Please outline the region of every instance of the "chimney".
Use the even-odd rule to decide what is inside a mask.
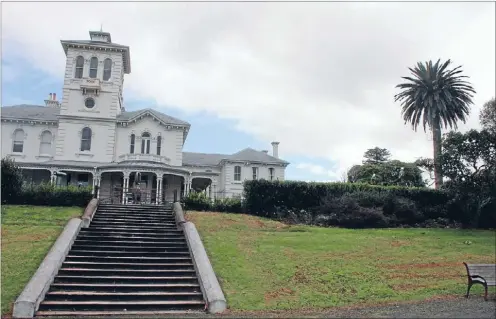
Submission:
[[[45,105],[48,107],[59,107],[60,105],[60,104],[56,99],[56,93],[49,93],[48,99],[45,100]]]
[[[271,143],[273,148],[273,154],[272,156],[276,158],[278,158],[278,148],[279,142],[275,142],[275,141]]]
[[[263,153],[268,154],[268,150],[262,150]]]

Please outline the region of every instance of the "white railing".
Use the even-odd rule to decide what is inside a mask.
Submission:
[[[149,161],[162,163],[169,164],[170,162],[170,158],[163,156],[152,154],[125,154],[119,156],[119,161]]]

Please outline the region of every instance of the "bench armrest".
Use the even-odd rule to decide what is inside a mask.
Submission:
[[[475,279],[483,281],[486,285],[487,283],[486,279],[481,276],[477,275],[471,275],[471,277],[470,275],[471,279]]]

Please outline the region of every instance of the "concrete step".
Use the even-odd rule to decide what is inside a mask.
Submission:
[[[158,232],[138,232],[120,231],[109,229],[111,230],[100,230],[92,228],[82,228],[78,236],[84,237],[89,236],[110,237],[121,236],[127,238],[141,238],[145,237],[150,238],[163,238],[163,239],[172,237],[185,238],[182,232],[178,230],[176,231],[162,232],[156,233]]]
[[[174,223],[164,223],[142,222],[120,222],[109,220],[104,220],[96,219],[91,222],[90,226],[103,226],[114,227],[137,228],[160,229],[177,229],[177,225]]]
[[[107,241],[132,241],[137,240],[135,241],[150,242],[177,242],[185,240],[184,236],[180,234],[173,234],[165,236],[150,237],[145,235],[143,236],[137,236],[134,234],[111,235],[105,234],[94,234],[90,233],[83,233],[85,234],[80,233],[77,238],[79,240],[83,240],[92,241],[100,239]]]
[[[159,214],[139,213],[118,212],[102,211],[97,211],[94,216],[100,216],[115,217],[120,218],[118,217],[127,218],[136,218],[157,219],[163,219],[161,218],[171,219],[175,218],[174,214],[164,213]]]
[[[36,317],[99,317],[114,316],[120,318],[145,318],[150,317],[165,316],[175,318],[182,316],[189,315],[197,315],[199,316],[204,315],[204,311],[200,310],[193,311],[189,310],[183,311],[177,310],[163,311],[165,310],[157,311],[149,311],[146,310],[142,311],[40,311],[36,312]]]
[[[182,276],[195,276],[196,272],[193,267],[188,268],[164,269],[125,269],[111,268],[105,269],[99,268],[86,268],[80,267],[76,268],[70,267],[64,267],[59,270],[58,275],[63,276],[113,276],[111,275],[120,276],[138,276],[143,277],[166,276],[173,276],[177,277]]]
[[[96,249],[102,251],[108,250],[114,252],[114,251],[129,252],[189,252],[187,245],[175,246],[137,246],[109,245],[88,245],[74,244],[71,248],[75,250],[92,250]]]
[[[136,301],[153,299],[158,300],[169,301],[176,300],[180,301],[189,300],[203,301],[203,296],[201,292],[161,292],[157,291],[147,292],[106,292],[84,291],[51,291],[46,294],[45,301],[62,301],[66,300],[77,301],[87,301],[91,300],[110,301],[115,301],[134,300]]]
[[[55,311],[137,311],[144,310],[148,311],[171,310],[189,310],[193,309],[198,310],[204,309],[206,302],[197,300],[175,301],[149,300],[141,301],[43,301],[39,307],[39,311],[48,311],[46,310]]]
[[[137,214],[151,216],[156,216],[173,215],[173,212],[169,210],[157,211],[144,210],[128,209],[103,209],[99,207],[97,210],[97,213],[101,212],[110,213],[114,213],[130,215]]]
[[[159,257],[165,259],[171,257],[189,257],[190,255],[189,251],[185,251],[153,252],[128,251],[116,250],[115,251],[97,250],[94,248],[86,248],[88,249],[80,248],[76,249],[72,248],[70,252],[71,255],[101,256],[116,257],[140,257],[138,258],[147,257]]]
[[[127,240],[112,240],[104,239],[100,240],[96,239],[91,240],[81,239],[76,239],[74,244],[81,245],[86,245],[88,246],[93,245],[100,246],[98,245],[111,246],[131,246],[146,247],[144,246],[151,247],[169,246],[180,247],[187,247],[186,239],[177,239],[156,241],[148,240],[150,241],[135,240],[137,241]]]
[[[111,220],[117,222],[159,222],[159,223],[163,222],[168,223],[166,222],[175,223],[175,219],[174,217],[168,218],[170,217],[156,218],[147,218],[131,216],[119,216],[99,215],[95,215],[93,219],[94,220]]]
[[[155,263],[151,263],[123,262],[106,262],[72,261],[66,261],[62,264],[62,268],[66,268],[101,269],[138,269],[149,270],[158,269],[162,270],[169,269],[183,269],[194,270],[194,266],[192,262],[185,262]]]
[[[125,284],[109,283],[53,283],[50,288],[50,291],[77,291],[100,292],[111,292],[120,293],[127,292],[131,293],[150,292],[201,292],[200,284],[196,283],[191,284],[173,283],[166,284],[148,283],[144,284],[130,283]]]
[[[66,261],[93,262],[118,262],[126,263],[124,262],[147,263],[167,263],[188,262],[192,262],[191,255],[169,256],[154,256],[142,256],[138,259],[134,256],[106,256],[108,255],[100,256],[94,256],[82,253],[78,253],[70,252],[68,256],[66,257]]]
[[[144,231],[149,232],[147,231],[151,231],[155,233],[161,233],[163,234],[175,232],[176,233],[181,233],[182,231],[177,229],[176,227],[162,227],[161,229],[145,227],[145,226],[139,227],[141,226],[128,226],[130,227],[122,226],[114,226],[110,225],[106,226],[102,225],[89,225],[91,226],[87,229],[89,230],[96,231],[121,231],[135,233],[141,233]]]
[[[118,283],[123,284],[148,284],[152,283],[157,284],[194,284],[198,282],[198,280],[196,276],[124,276],[91,276],[87,275],[83,276],[57,275],[54,280],[54,283],[88,284],[105,283],[110,284],[114,284]]]

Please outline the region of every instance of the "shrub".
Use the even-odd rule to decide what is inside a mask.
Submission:
[[[236,198],[226,198],[224,199],[215,199],[212,205],[211,211],[223,212],[240,213],[244,211],[241,200]]]
[[[206,211],[211,210],[212,206],[211,200],[203,193],[190,192],[187,196],[182,199],[185,209],[189,210]]]
[[[79,206],[84,208],[92,198],[92,191],[90,187],[78,187],[74,186],[62,187],[57,187],[51,184],[40,184],[38,185],[30,185],[22,187],[20,194],[10,203],[14,204],[33,205],[58,206]]]
[[[8,158],[1,159],[1,197],[2,203],[6,204],[15,201],[15,198],[21,193],[22,185],[22,175],[21,171],[14,161]]]

